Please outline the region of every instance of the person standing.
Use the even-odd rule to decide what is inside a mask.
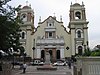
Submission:
[[[25,62],[23,65],[23,73],[27,72],[26,71],[27,65]]]
[[[71,68],[71,60],[68,60],[68,66],[70,70]]]

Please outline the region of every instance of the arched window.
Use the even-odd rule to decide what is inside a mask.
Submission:
[[[83,30],[80,28],[76,30],[76,38],[83,38]]]
[[[26,14],[22,14],[21,17],[22,21],[25,22],[27,21],[27,15]]]
[[[25,39],[25,32],[22,32],[22,39]]]
[[[79,11],[75,13],[75,19],[81,19],[81,13]]]
[[[77,37],[80,38],[81,38],[81,31],[78,30],[77,33]]]
[[[78,49],[78,54],[81,55],[82,55],[82,48],[83,50],[82,46],[79,46]]]
[[[60,59],[60,50],[57,50],[57,56],[56,54],[57,59]]]

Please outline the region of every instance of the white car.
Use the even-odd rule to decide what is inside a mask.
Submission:
[[[38,65],[44,65],[44,62],[39,62]]]
[[[60,61],[55,62],[53,65],[56,66],[65,66],[66,64],[67,63]]]

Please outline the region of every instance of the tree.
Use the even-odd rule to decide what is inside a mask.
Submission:
[[[90,56],[100,56],[100,50],[95,50],[93,51],[92,51]]]
[[[94,51],[88,49],[86,50],[85,51],[83,55],[84,56],[100,56],[100,50],[98,49],[94,50]]]
[[[84,56],[90,56],[91,54],[91,52],[89,48],[85,50],[84,51],[83,57]]]
[[[0,0],[0,49],[6,52],[7,52],[9,48],[13,47],[13,48],[15,51],[21,47],[20,45],[21,45],[19,41],[20,33],[21,29],[20,31],[20,28],[19,24],[21,21],[19,17],[16,17],[16,13],[19,9],[20,11],[20,7],[19,5],[16,9],[15,7],[13,8],[6,3],[12,0]]]

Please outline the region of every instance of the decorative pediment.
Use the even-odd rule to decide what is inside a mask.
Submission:
[[[59,23],[63,23],[64,22],[57,21],[55,17],[50,16],[42,22],[37,23],[40,24],[41,24],[45,22],[45,21],[50,22],[54,22],[55,21]]]

